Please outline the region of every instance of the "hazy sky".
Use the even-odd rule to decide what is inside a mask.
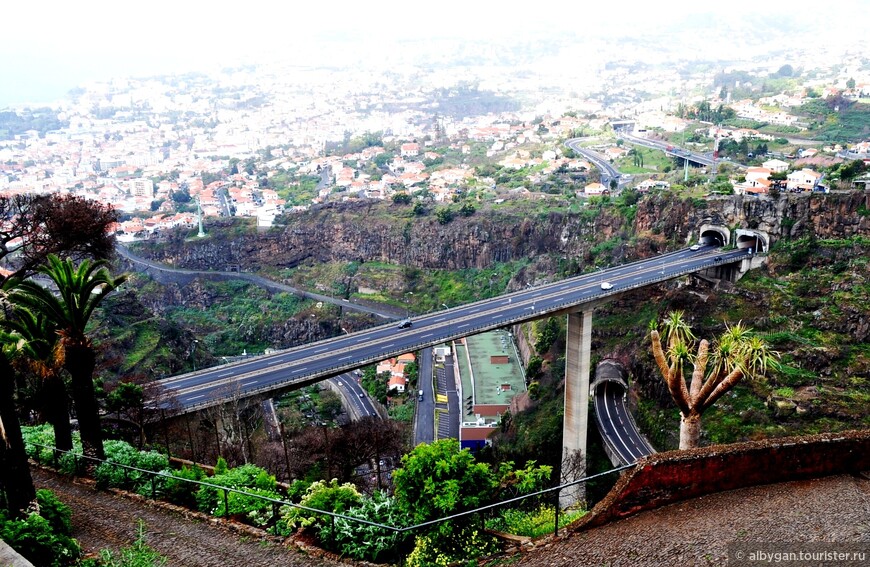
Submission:
[[[791,0],[734,0],[702,3],[679,0],[652,2],[597,2],[553,0],[538,3],[483,0],[438,0],[434,2],[335,0],[313,2],[262,0],[225,1],[157,0],[130,2],[115,0],[7,0],[2,10],[4,23],[0,38],[0,107],[15,103],[54,100],[79,83],[113,77],[179,72],[225,64],[266,60],[292,54],[297,60],[306,58],[305,41],[317,37],[354,37],[367,42],[384,42],[395,39],[447,36],[485,38],[493,35],[522,37],[527,30],[600,32],[613,26],[623,34],[633,29],[652,29],[681,14],[724,10],[750,18],[764,17],[775,23],[775,13],[800,14],[808,10],[802,3]],[[847,20],[870,21],[870,0],[840,0],[835,9]],[[832,30],[820,30],[820,35],[836,33]],[[814,5],[812,12],[824,9],[821,5]],[[752,11],[764,8],[764,15]]]

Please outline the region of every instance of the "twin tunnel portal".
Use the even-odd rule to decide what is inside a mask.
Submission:
[[[390,323],[258,357],[159,380],[159,398],[150,400],[151,407],[171,407],[176,415],[190,413],[241,398],[269,398],[393,356],[441,344],[459,338],[556,315],[567,316],[567,331],[562,462],[572,461],[573,466],[563,468],[563,483],[582,478],[585,467],[573,465],[585,463],[589,397],[593,394],[597,420],[611,461],[630,464],[653,449],[636,430],[624,402],[626,385],[617,365],[607,361],[599,366],[592,390],[590,384],[592,314],[595,307],[627,291],[695,273],[713,279],[737,280],[741,274],[762,263],[769,248],[769,235],[755,230],[734,230],[712,224],[703,224],[698,233],[698,244],[654,257],[432,313],[412,317],[409,324]],[[585,499],[583,484],[576,484],[561,492],[561,505],[568,508]]]

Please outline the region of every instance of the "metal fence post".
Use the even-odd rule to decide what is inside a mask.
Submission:
[[[156,494],[155,479],[155,475],[152,474],[150,479],[151,483],[151,494],[152,500],[156,500]]]
[[[555,491],[556,498],[555,496],[555,517],[554,536],[558,536],[559,522],[559,511],[560,513],[559,494],[562,488],[560,488]]]
[[[225,488],[223,489],[224,495],[225,513],[225,517],[229,517],[228,493],[228,490]]]

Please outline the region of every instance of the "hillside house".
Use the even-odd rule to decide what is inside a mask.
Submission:
[[[595,182],[596,183],[591,183],[585,186],[584,191],[585,195],[589,196],[593,196],[602,195],[609,192],[607,188],[601,183]]]
[[[773,173],[779,173],[786,172],[789,167],[789,163],[781,160],[776,159],[772,159],[766,161],[762,163],[762,167],[769,169]]]
[[[420,148],[419,144],[415,143],[406,143],[401,145],[400,150],[400,155],[403,157],[413,157],[418,156],[420,152]]]
[[[821,177],[821,174],[810,169],[805,168],[788,174],[786,188],[791,191],[811,191],[818,183]]]

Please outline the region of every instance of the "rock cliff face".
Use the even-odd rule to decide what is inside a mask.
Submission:
[[[331,206],[285,217],[286,225],[265,233],[238,236],[228,241],[221,237],[185,242],[145,243],[142,252],[150,257],[185,268],[198,269],[218,268],[234,264],[251,271],[267,265],[286,269],[307,261],[324,262],[384,262],[422,268],[455,269],[484,268],[495,262],[504,262],[548,253],[581,254],[595,242],[596,235],[606,237],[631,229],[624,218],[605,213],[595,220],[589,215],[568,215],[560,213],[529,213],[495,210],[477,213],[470,217],[458,217],[444,226],[438,223],[433,216],[410,217],[408,207],[396,208],[382,202]]]
[[[672,227],[676,227],[679,234],[684,235],[707,223],[736,228],[756,229],[768,233],[774,241],[783,238],[797,238],[811,234],[819,238],[831,238],[840,239],[858,235],[870,236],[870,216],[861,213],[868,208],[869,195],[859,192],[841,194],[784,194],[777,198],[745,196],[724,196],[708,200],[704,208],[698,208],[691,201],[675,199],[671,196],[654,199],[644,199],[639,204],[634,228],[637,234],[646,231],[660,231],[669,233]]]
[[[155,259],[189,269],[222,269],[233,264],[250,271],[265,267],[290,268],[305,262],[384,262],[426,269],[454,269],[485,268],[493,263],[532,258],[549,253],[582,259],[594,245],[615,236],[661,235],[652,247],[639,246],[633,251],[615,250],[617,262],[622,254],[642,256],[660,252],[665,236],[676,246],[697,237],[697,229],[705,223],[767,231],[774,240],[813,233],[820,238],[844,238],[856,235],[870,235],[870,216],[860,214],[868,199],[863,193],[827,195],[784,195],[777,199],[735,196],[708,200],[704,209],[689,201],[669,195],[645,198],[639,202],[633,224],[618,209],[605,207],[597,216],[593,210],[572,213],[525,211],[520,208],[482,210],[467,218],[461,216],[442,226],[433,216],[411,217],[408,207],[397,207],[384,203],[362,202],[323,207],[285,217],[285,225],[260,234],[244,234],[232,237],[214,236],[201,241],[146,243],[142,252]]]

